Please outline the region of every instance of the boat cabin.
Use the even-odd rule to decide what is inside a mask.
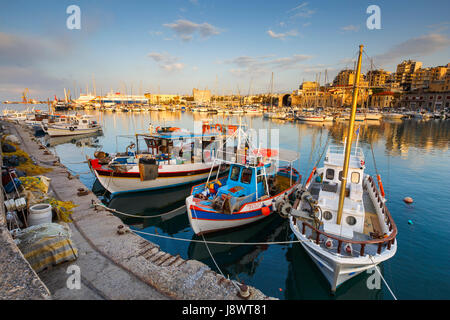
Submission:
[[[363,199],[363,181],[365,164],[364,160],[364,156],[360,148],[356,148],[351,154],[347,178],[345,199],[341,222],[341,226],[337,222],[337,210],[339,202],[339,195],[342,182],[342,176],[344,156],[344,148],[338,147],[330,147],[325,157],[323,171],[316,178],[315,183],[311,185],[312,190],[312,194],[317,196],[318,203],[322,210],[322,219],[325,231],[334,234],[338,233],[344,236],[346,234],[351,237],[353,231],[362,233],[364,228],[364,219],[365,215]]]
[[[263,167],[249,167],[237,164],[233,164],[230,168],[226,184],[217,190],[217,195],[219,196],[223,194],[226,195],[237,198],[244,197],[248,197],[247,202],[255,201],[266,194],[266,189],[264,179]]]

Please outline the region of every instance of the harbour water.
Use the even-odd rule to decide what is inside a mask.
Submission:
[[[395,256],[381,266],[384,277],[398,299],[450,299],[450,252],[446,247],[450,242],[449,228],[450,198],[448,194],[450,187],[450,120],[397,120],[399,121],[361,122],[359,143],[365,151],[367,172],[374,175],[375,171],[370,145],[372,141],[377,169],[382,178],[388,201],[388,207],[398,227],[398,250]],[[297,243],[293,244],[257,245],[237,245],[209,244],[209,248],[221,270],[225,275],[256,287],[268,295],[282,299],[393,299],[387,287],[381,282],[381,289],[368,289],[371,274],[363,274],[343,284],[334,296],[330,296],[329,285],[302,247]],[[146,132],[150,123],[154,125],[168,125],[193,129],[194,121],[213,120],[236,123],[239,118],[186,112],[173,112],[119,113],[92,111],[81,111],[96,116],[103,127],[103,135],[94,137],[70,138],[45,140],[48,146],[74,174],[79,174],[82,182],[95,190],[108,206],[126,213],[149,216],[167,212],[183,205],[185,197],[189,194],[190,187],[182,187],[150,193],[125,194],[111,199],[95,182],[95,178],[84,161],[86,155],[92,156],[95,151],[100,149],[106,152],[124,151],[133,138],[115,138],[119,135],[132,135],[138,132]],[[301,157],[295,166],[306,179],[330,136],[330,144],[343,143],[346,125],[342,122],[324,125],[268,120],[260,116],[243,116],[244,120],[253,128],[279,129],[280,148],[298,151]],[[193,235],[185,212],[176,212],[172,215],[153,218],[124,218],[124,222],[136,229],[151,234],[144,237],[161,246],[162,250],[186,258],[199,260],[218,271],[201,238]],[[229,241],[239,243],[284,241],[295,240],[287,221],[278,216],[274,216],[234,231],[205,235],[207,241]],[[415,203],[407,205],[402,200],[407,196],[413,197]],[[157,236],[171,237],[187,241],[162,238]]]

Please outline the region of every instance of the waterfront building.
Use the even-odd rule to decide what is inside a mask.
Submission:
[[[154,94],[146,93],[145,96],[149,103],[152,104],[180,104],[182,99],[183,98],[178,95],[168,94]]]
[[[194,88],[193,90],[193,94],[194,102],[198,104],[206,104],[210,102],[211,100],[211,94],[210,90],[201,90]]]
[[[410,90],[414,76],[414,73],[422,67],[422,62],[418,61],[408,60],[406,62],[406,60],[401,63],[397,65],[397,68],[395,76],[395,81],[399,83],[405,90]]]
[[[345,70],[341,70],[335,78],[333,82],[333,86],[353,86],[355,79],[355,74],[354,70],[348,69],[343,69]],[[360,87],[363,87],[368,86],[368,82],[366,81],[365,77],[362,73],[360,76]]]
[[[385,108],[390,108],[394,106],[395,97],[396,93],[391,91],[381,91],[383,92],[378,92],[373,94],[371,97],[371,101],[370,106],[376,108],[380,109]]]
[[[378,70],[369,70],[366,77],[370,87],[381,87],[385,86],[387,82],[390,78],[391,77],[391,73],[382,69],[378,69]]]
[[[400,98],[399,103],[399,107],[403,107],[408,109],[415,110],[426,109],[430,111],[441,110],[444,108],[450,108],[450,91],[438,92],[432,92],[428,90],[420,89],[404,93]]]

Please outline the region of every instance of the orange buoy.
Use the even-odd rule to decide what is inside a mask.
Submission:
[[[261,209],[263,215],[266,216],[270,215],[270,208],[267,206],[263,207]]]
[[[409,204],[413,203],[413,199],[410,197],[406,197],[402,200],[406,203]]]

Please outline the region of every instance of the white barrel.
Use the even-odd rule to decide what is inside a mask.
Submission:
[[[41,204],[36,204],[29,208],[28,223],[29,226],[37,225],[45,223],[51,223],[52,221],[52,206],[49,204],[43,203]]]

